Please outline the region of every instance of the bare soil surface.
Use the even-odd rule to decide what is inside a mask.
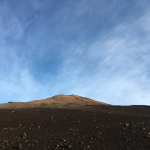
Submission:
[[[63,150],[71,149],[74,150],[124,150],[128,149],[135,150],[150,150],[150,108],[148,107],[128,106],[124,107],[114,106],[87,106],[79,109],[77,108],[41,108],[32,108],[0,109],[0,148],[10,150],[14,149],[33,150],[56,150],[54,149]]]
[[[27,107],[17,107],[14,103],[9,103],[10,108],[1,107],[0,112],[0,149],[13,150],[17,149],[30,150],[97,150],[150,150],[150,107],[146,106],[123,106],[101,105],[81,105],[72,103],[64,104],[65,105],[59,104],[47,105],[41,105],[43,102],[39,105],[33,105],[29,109],[29,102]],[[13,109],[11,104],[15,106]],[[20,106],[24,106],[24,102],[23,104]]]

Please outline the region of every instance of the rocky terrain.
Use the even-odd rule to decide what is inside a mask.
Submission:
[[[0,104],[0,149],[13,150],[13,149],[34,150],[102,150],[150,150],[150,107],[146,106],[114,106],[99,102],[93,101],[89,99],[78,96],[78,100],[82,100],[82,103],[74,102],[72,96],[68,97],[69,96],[60,95],[54,97],[55,103],[48,100],[34,101],[27,103],[16,103]],[[33,103],[38,103],[36,105]],[[68,103],[69,97],[70,99]]]

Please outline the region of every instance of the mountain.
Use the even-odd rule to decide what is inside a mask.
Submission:
[[[52,103],[67,104],[72,104],[87,105],[110,105],[102,102],[101,102],[91,99],[84,97],[82,97],[77,95],[71,94],[73,95],[65,95],[61,94],[59,95],[58,95],[48,98],[40,100],[34,100],[29,102],[32,103]]]
[[[11,101],[7,103],[1,104],[0,105],[0,109],[3,108],[32,108],[36,107],[41,108],[39,107],[56,108],[60,107],[65,108],[76,108],[90,106],[110,106],[110,105],[105,103],[94,100],[84,97],[83,97],[76,95],[67,95],[59,94],[61,95],[56,95],[52,97],[40,100],[35,100],[27,102],[11,102]]]

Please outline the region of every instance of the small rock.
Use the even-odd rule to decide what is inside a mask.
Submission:
[[[68,145],[68,147],[70,150],[72,146],[70,145]]]
[[[26,136],[26,133],[24,132],[23,136],[27,137]]]
[[[26,133],[24,131],[22,138],[25,139],[26,137]]]
[[[38,141],[33,141],[37,144],[38,144]]]
[[[22,144],[19,144],[18,147],[18,149],[22,149]]]
[[[150,138],[150,133],[149,133],[145,136],[148,138]]]
[[[125,126],[128,127],[130,125],[127,123],[125,123]]]

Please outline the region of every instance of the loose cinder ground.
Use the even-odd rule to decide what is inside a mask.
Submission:
[[[43,108],[45,107],[37,108],[27,108],[5,109],[0,109],[0,149],[13,150],[17,149],[30,150],[78,150],[124,150],[128,149],[133,150],[150,150],[150,108],[142,106],[86,106],[88,107],[72,108]]]
[[[150,107],[146,106],[115,106],[100,102],[94,100],[79,96],[75,95],[56,95],[56,96],[42,100],[38,101],[33,101],[25,103],[16,103],[0,104],[0,149],[13,150],[11,149],[36,150],[102,150],[124,150],[128,149],[133,150],[150,150]]]

